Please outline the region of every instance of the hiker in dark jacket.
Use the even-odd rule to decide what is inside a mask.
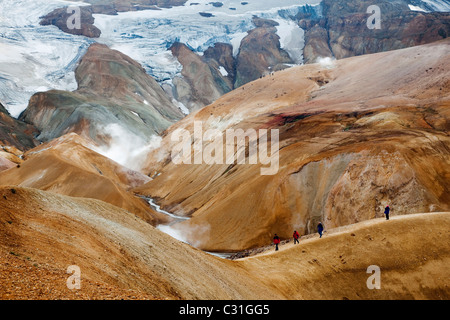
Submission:
[[[390,209],[388,204],[385,208],[384,214],[386,215],[386,220],[389,220],[389,215]]]
[[[318,225],[318,232],[320,236],[321,239],[322,235],[324,228],[322,224],[320,222]]]
[[[280,243],[280,239],[277,235],[276,233],[273,239],[273,241],[275,245],[276,246],[275,251],[278,251],[278,244]]]
[[[298,241],[300,235],[299,234],[296,230],[295,230],[293,234],[294,242],[294,244],[299,243],[299,239]]]

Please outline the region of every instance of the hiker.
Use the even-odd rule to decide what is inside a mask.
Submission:
[[[295,230],[293,234],[294,241],[294,245],[297,243],[299,243],[299,239],[298,241],[300,235],[299,234],[296,230]]]
[[[275,251],[278,251],[278,244],[280,243],[280,239],[277,235],[276,233],[273,239],[273,241],[275,245],[276,246]]]
[[[323,229],[324,229],[323,225],[319,222],[318,227],[318,232],[320,236],[320,238],[322,237]]]
[[[385,208],[384,214],[386,215],[386,220],[389,220],[389,215],[390,209],[388,204]]]

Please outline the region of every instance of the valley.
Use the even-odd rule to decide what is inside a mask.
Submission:
[[[450,220],[450,4],[449,0],[383,0],[378,3],[382,19],[379,29],[367,27],[369,1],[331,0],[280,1],[102,0],[70,1],[60,0],[4,0],[0,5],[0,300],[274,300],[449,300]],[[182,312],[213,316],[213,309],[186,302]],[[80,28],[68,28],[68,18],[80,19]],[[230,304],[226,312],[245,312],[243,305],[239,311]],[[74,6],[80,9],[78,17],[66,9]],[[293,242],[293,231],[299,232],[299,243]]]

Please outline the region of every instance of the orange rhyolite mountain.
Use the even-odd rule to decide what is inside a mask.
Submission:
[[[97,146],[73,132],[23,153],[8,148],[9,161],[17,165],[0,172],[0,299],[123,299],[346,299],[449,299],[449,213],[432,211],[448,211],[450,202],[449,111],[449,40],[424,46],[289,69],[253,82],[220,98],[217,102],[175,124],[165,132],[161,146],[148,157],[144,174],[129,170],[95,152]],[[195,119],[203,122],[203,128],[279,129],[280,135],[279,171],[273,176],[261,176],[260,165],[175,165],[171,160],[171,133],[178,128],[192,130]],[[134,191],[153,197],[166,209],[192,219],[172,225],[194,231],[188,241],[198,243],[201,249],[231,251],[270,244],[274,233],[290,239],[294,228],[302,234],[313,233],[319,220],[325,224],[326,232],[322,238],[312,234],[300,239],[300,244],[282,243],[279,251],[270,251],[234,261],[219,258],[176,240],[152,226],[166,220],[135,195]],[[81,271],[81,290],[75,291],[67,289],[67,266],[77,265]],[[368,267],[372,265],[378,266],[382,273],[380,291],[368,288]],[[387,222],[382,213],[386,203],[392,207],[392,218]]]
[[[187,236],[188,240],[199,244],[199,248],[211,251],[235,251],[269,244],[275,232],[283,238],[290,238],[294,229],[305,235],[315,232],[319,220],[329,229],[383,216],[384,207],[390,204],[392,216],[418,212],[448,211],[450,207],[450,140],[448,133],[450,126],[450,39],[426,45],[334,61],[326,60],[320,63],[291,68],[252,82],[225,95],[212,104],[181,120],[165,131],[161,147],[149,155],[144,172],[156,178],[133,190],[141,194],[153,197],[165,209],[181,216],[193,217],[173,227],[181,230],[191,230]],[[262,165],[196,164],[174,164],[171,153],[178,141],[172,141],[172,133],[181,128],[193,132],[194,121],[201,121],[204,131],[208,129],[278,129],[280,138],[279,169],[275,175],[265,177],[259,173]]]
[[[146,221],[154,225],[163,222],[167,222],[167,217],[152,210],[146,201],[134,195],[129,189],[150,181],[149,177],[130,169],[126,168],[93,150],[99,147],[74,133],[71,133],[41,145],[26,152],[23,157],[24,161],[19,166],[15,166],[7,170],[0,172],[0,185],[12,185],[39,189],[76,197],[91,198],[98,199],[112,204],[129,211]]]
[[[6,186],[0,188],[0,299],[202,299],[423,299],[449,299],[449,227],[450,213],[432,213],[395,216],[389,221],[382,219],[369,220],[328,233],[321,239],[316,235],[309,239],[300,239],[300,244],[295,245],[291,243],[280,246],[280,251],[271,251],[258,256],[232,261],[218,258],[175,240],[127,211],[95,199],[75,198],[35,189]],[[81,290],[71,290],[66,287],[68,276],[66,269],[72,265],[79,266],[81,273]],[[368,277],[367,269],[371,264],[381,268],[381,290],[372,290],[367,287]]]

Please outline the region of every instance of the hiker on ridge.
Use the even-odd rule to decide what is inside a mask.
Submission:
[[[277,235],[276,233],[273,239],[273,241],[275,245],[276,246],[275,251],[278,251],[278,244],[280,243],[280,239]]]
[[[324,229],[323,225],[319,222],[318,227],[318,232],[320,236],[321,239],[322,235]]]
[[[390,209],[388,204],[385,208],[384,214],[386,215],[386,220],[389,220],[389,215]]]
[[[294,245],[297,243],[299,243],[299,239],[298,241],[300,235],[299,234],[296,230],[295,230],[293,234],[294,241]]]

